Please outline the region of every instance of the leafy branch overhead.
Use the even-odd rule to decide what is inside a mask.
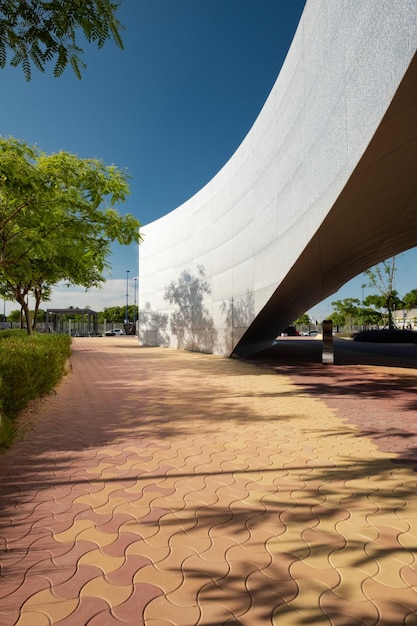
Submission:
[[[74,155],[66,152],[48,155],[31,146],[11,138],[0,138],[0,292],[7,297],[14,297],[25,310],[28,293],[32,293],[38,304],[49,295],[50,287],[63,280],[71,284],[86,287],[98,286],[104,281],[103,272],[107,266],[111,243],[115,241],[123,245],[140,242],[139,223],[131,214],[121,216],[114,206],[124,201],[129,193],[128,175],[114,165],[108,166],[96,159],[81,159]]]
[[[123,48],[120,32],[123,28],[116,16],[116,11],[120,5],[119,1],[113,2],[109,0],[0,0],[0,68],[6,67],[8,50],[12,53],[10,64],[15,67],[22,67],[26,80],[30,81],[32,65],[43,72],[48,62],[55,60],[54,76],[59,78],[69,64],[77,77],[81,79],[81,70],[86,67],[81,58],[83,51],[78,42],[81,34],[88,43],[95,42],[100,49],[107,40],[113,39],[118,47]]]

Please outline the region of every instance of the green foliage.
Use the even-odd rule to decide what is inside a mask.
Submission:
[[[311,320],[309,315],[306,313],[305,313],[298,318],[293,323],[294,326],[307,326],[311,324]]]
[[[0,67],[5,68],[7,60],[7,50],[10,49],[13,55],[9,63],[14,67],[21,66],[27,81],[31,80],[31,64],[43,72],[47,63],[55,58],[54,77],[60,77],[69,63],[77,78],[81,79],[81,70],[86,67],[81,58],[83,51],[77,42],[81,33],[88,43],[95,42],[100,49],[108,39],[113,39],[117,46],[124,48],[119,32],[123,27],[115,16],[121,2],[108,0],[90,0],[86,1],[74,0],[38,0],[34,1],[12,0],[0,0]]]
[[[13,421],[30,400],[50,392],[60,379],[64,371],[65,363],[70,354],[71,339],[66,335],[35,334],[31,337],[22,331],[10,330],[0,332],[0,413],[1,423],[5,420]]]
[[[16,433],[16,429],[14,423],[10,420],[4,417],[2,417],[0,412],[0,447],[10,447],[13,442]]]
[[[103,311],[99,313],[98,319],[99,323],[104,323],[105,320],[108,323],[124,323],[126,316],[126,306],[116,306],[112,307],[106,307]],[[131,322],[138,318],[138,309],[136,305],[136,313],[135,310],[135,305],[128,305],[128,318]]]
[[[413,289],[404,296],[403,301],[405,308],[409,310],[413,308],[417,307],[417,289]]]
[[[373,305],[380,309],[385,309],[388,314],[388,328],[394,328],[392,312],[394,308],[402,308],[402,302],[399,297],[397,292],[394,288],[394,281],[396,269],[396,257],[394,256],[371,268],[365,272],[369,280],[369,287],[374,288],[377,292],[377,294],[370,295],[365,298],[364,304],[369,305]]]
[[[347,324],[352,327],[360,314],[360,300],[353,298],[346,298],[346,299],[335,301],[331,303],[335,310],[329,317],[335,325],[343,326],[343,325]]]
[[[35,298],[35,315],[41,301],[49,299],[52,286],[64,280],[69,285],[79,285],[87,288],[100,285],[104,280],[103,274],[113,240],[125,246],[140,241],[139,222],[130,214],[121,216],[114,207],[116,203],[124,201],[129,193],[128,175],[113,165],[107,166],[97,159],[81,159],[64,151],[49,156],[35,148],[12,138],[0,139],[0,296],[17,300],[25,313],[27,330],[31,332],[31,316],[27,304],[27,296],[30,292]]]

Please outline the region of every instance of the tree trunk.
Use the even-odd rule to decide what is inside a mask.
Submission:
[[[25,318],[26,323],[26,327],[28,335],[33,335],[32,329],[31,318],[29,307],[26,298],[28,294],[22,293],[16,293],[16,299],[20,306]],[[22,320],[21,322],[21,328],[22,326]]]
[[[33,294],[34,292],[35,298],[35,307],[33,316],[32,327],[32,331],[36,330],[37,323],[38,319],[38,312],[41,300],[41,292],[39,289],[35,288]]]

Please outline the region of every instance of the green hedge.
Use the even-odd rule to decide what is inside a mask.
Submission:
[[[25,331],[0,330],[0,418],[10,421],[14,420],[19,412],[33,399],[41,396],[51,391],[63,375],[65,364],[70,352],[71,338],[67,335],[35,334],[29,337]]]

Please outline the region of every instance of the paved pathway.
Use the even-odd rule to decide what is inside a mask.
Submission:
[[[358,369],[317,369],[308,386],[296,369],[278,372],[251,364],[212,356],[161,349],[138,348],[135,337],[75,339],[71,373],[42,407],[22,440],[0,458],[1,551],[0,626],[114,626],[233,626],[331,624],[336,626],[417,624],[417,511],[416,474],[410,464],[397,464],[398,450],[383,450],[373,430],[364,434],[354,416],[363,413],[360,392],[348,394],[347,416],[341,403],[332,406],[330,388],[339,376],[357,376]],[[401,397],[411,403],[405,419],[415,418],[415,388],[410,382]],[[374,381],[374,369],[362,367],[360,380]],[[323,375],[322,383],[321,393],[313,393]],[[388,395],[385,402],[384,416],[389,412]],[[391,426],[396,429],[395,415],[391,415]]]

